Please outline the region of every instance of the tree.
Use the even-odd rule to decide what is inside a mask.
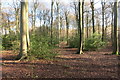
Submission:
[[[104,41],[104,34],[105,36],[104,31],[104,14],[105,8],[104,10],[105,4],[106,3],[102,0],[101,5],[102,3],[102,41]]]
[[[13,6],[15,13],[15,20],[16,28],[16,32],[19,33],[20,33],[19,28],[19,13],[20,9],[19,5],[20,7],[19,1],[15,0],[13,0]],[[17,35],[18,35],[19,34],[17,34]]]
[[[58,16],[57,14],[58,18],[57,16],[58,20],[57,19],[58,22],[58,39],[60,44],[60,3],[58,2],[56,2],[57,8],[57,12]]]
[[[28,20],[28,2],[26,2],[26,26],[27,34],[26,32],[27,44],[27,48],[30,49],[30,39],[29,35],[30,37],[29,33]]]
[[[92,15],[92,23],[93,29],[93,33],[95,33],[95,29],[94,22],[94,4],[93,0],[91,2]]]
[[[100,17],[101,14],[98,10],[95,17],[96,19],[97,24],[96,22],[98,33],[99,35],[101,31],[100,29],[101,25],[100,27],[101,20],[100,22],[101,18]]]
[[[113,27],[114,21],[114,10],[113,3],[114,2],[110,3],[111,7],[111,18],[112,16],[111,21],[111,35],[112,45],[113,47],[114,39],[113,37],[115,36],[113,35],[114,31],[113,32],[114,28],[114,25]]]
[[[83,54],[83,44],[82,46],[83,42],[83,30],[82,32],[83,28],[82,30],[83,26],[82,28],[83,24],[83,18],[82,20],[83,16],[82,18],[83,14],[83,10],[82,12],[83,8],[82,10],[83,6],[82,7],[83,3],[83,0],[81,3],[80,0],[79,1],[78,6],[79,10],[78,8],[79,18],[79,23],[78,23],[80,35],[79,34],[80,38],[80,42],[79,45],[80,43],[79,50],[77,53],[79,54]]]
[[[86,33],[88,35],[86,35],[88,39],[89,36],[88,30],[89,31],[88,29],[89,25],[88,26],[89,22],[88,19],[89,21],[88,16],[88,10],[86,13]]]
[[[68,44],[69,32],[69,26],[68,15],[69,13],[66,9],[65,14],[66,26],[67,31],[66,29],[67,33],[67,44]]]
[[[27,20],[28,22],[28,17],[25,16],[28,16],[28,9],[27,11],[28,7],[28,0],[23,0],[25,1],[21,2],[21,6],[20,19],[20,53],[18,54],[17,59],[21,59],[19,60],[26,58],[27,56],[27,32],[28,30],[27,31],[28,27],[27,29],[28,25],[28,24]]]
[[[54,10],[54,6],[53,8],[54,3],[53,0],[52,0],[51,5],[51,44],[52,44],[53,32],[53,16],[54,12],[53,14]]]
[[[119,53],[119,44],[118,40],[119,42],[118,37],[118,0],[116,0],[114,3],[114,41],[113,50],[113,54],[114,54],[118,55]]]
[[[84,1],[82,1],[82,34],[81,32],[82,36],[82,42],[83,44],[85,40],[84,27]]]
[[[76,24],[78,25],[79,24],[78,17],[79,13],[78,15],[78,7],[76,6],[78,6],[77,2],[73,2],[75,14],[76,20]],[[78,35],[79,33],[79,26],[77,26],[78,28]]]
[[[33,0],[33,7],[31,13],[32,11],[32,27],[33,33],[35,30],[36,18],[36,13],[38,6],[38,1],[37,0]]]

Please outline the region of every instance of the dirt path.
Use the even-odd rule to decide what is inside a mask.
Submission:
[[[76,48],[63,48],[64,44],[59,50],[58,48],[60,55],[56,57],[56,59],[52,61],[46,60],[42,60],[26,61],[14,62],[12,59],[14,58],[15,54],[14,54],[10,51],[3,51],[2,55],[3,53],[2,59],[3,57],[2,64],[2,75],[3,79],[6,78],[118,78],[118,72],[120,67],[119,62],[120,64],[120,57],[115,55],[111,55],[112,49],[111,51],[111,47],[109,47],[102,49],[98,51],[90,51],[92,52],[85,51],[84,54],[80,55],[79,54],[75,54],[77,50]]]

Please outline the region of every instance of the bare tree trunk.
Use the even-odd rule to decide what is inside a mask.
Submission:
[[[62,25],[63,27],[62,21],[62,17],[60,17],[60,32],[59,36],[61,37],[62,33]]]
[[[26,24],[28,24],[27,20],[28,22],[28,17],[25,16],[28,16],[27,12],[28,14],[27,10],[28,12],[27,8],[28,4],[26,3],[29,1],[25,0],[23,1],[25,2],[21,2],[21,9],[20,22],[20,52],[18,56],[17,55],[17,59],[21,60],[22,59],[26,58],[27,56],[27,29],[28,25]]]
[[[104,41],[104,34],[105,36],[104,31],[104,10],[105,2],[102,2],[102,41]]]
[[[58,39],[59,43],[58,44],[60,43],[60,3],[59,2],[55,3],[57,4],[57,8],[58,18]]]
[[[74,8],[75,11],[76,21],[78,29],[78,35],[79,33],[79,28],[78,23],[79,25],[78,16],[78,8],[76,2],[74,2],[74,4],[75,10]]]
[[[100,23],[98,23],[98,34],[100,34]]]
[[[84,0],[82,3],[82,40],[81,38],[82,42],[83,43],[84,43],[85,39],[84,28]],[[82,46],[83,49],[83,44]]]
[[[29,51],[30,47],[30,41],[29,32],[28,19],[28,3],[27,1],[25,7],[26,5],[26,16],[27,14],[26,19],[26,26],[27,32],[26,36],[27,40],[27,47]]]
[[[53,0],[52,0],[51,5],[51,44],[52,44],[53,32],[53,14],[54,10],[53,7],[54,3]]]
[[[106,22],[105,33],[105,39],[107,39],[107,27],[108,29],[107,23],[107,19],[106,17],[105,24]]]
[[[83,11],[82,6],[82,2],[80,2],[80,0],[79,1],[79,5],[78,3],[79,11],[78,9],[79,15],[79,24],[78,24],[80,32],[80,43],[78,44],[80,44],[78,53],[81,54],[83,54],[83,50],[82,46],[83,48],[82,42],[83,44],[82,40],[83,42],[83,36],[82,31],[83,33],[82,29],[83,31],[82,26],[83,26],[82,22],[83,24],[82,20],[83,22],[82,17],[83,19],[82,14],[83,13],[82,9]]]
[[[111,5],[112,10],[111,15],[112,19],[111,20],[111,34],[112,46],[115,44],[113,44],[114,42],[114,34],[113,36],[114,30],[114,25],[113,27],[114,21],[114,11],[112,3]]]
[[[93,35],[95,33],[95,29],[94,22],[94,2],[92,0],[91,4],[92,14],[92,21],[93,31]]]
[[[67,35],[67,45],[69,41],[68,42],[69,36],[69,25],[68,18],[68,14],[66,10],[65,15],[66,23]]]
[[[86,13],[86,29],[87,39],[89,36],[89,31],[88,26],[89,28],[88,23],[89,23],[88,20],[88,13]]]
[[[114,43],[113,54],[114,54],[118,55],[119,53],[119,44],[118,40],[119,42],[118,37],[118,0],[115,1],[117,2],[114,2]]]
[[[15,17],[16,15],[16,32],[19,33],[19,15],[18,17],[19,13],[19,9],[17,9],[16,12]],[[17,35],[18,35],[18,34],[17,33]]]

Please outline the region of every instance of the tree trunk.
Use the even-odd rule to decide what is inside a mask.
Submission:
[[[83,45],[82,46],[83,41],[82,43],[83,39],[82,28],[83,25],[82,22],[83,24],[82,20],[83,22],[82,17],[83,19],[82,14],[83,13],[82,9],[83,11],[82,6],[82,2],[80,2],[80,0],[79,1],[78,8],[79,6],[79,12],[78,10],[79,14],[79,22],[78,27],[79,25],[80,38],[80,43],[78,44],[80,44],[78,53],[81,54],[83,54],[83,47],[82,49]]]
[[[57,8],[58,18],[58,43],[59,41],[58,45],[60,42],[60,3],[58,2],[59,3],[55,3],[57,4]]]
[[[104,31],[104,10],[105,2],[102,2],[102,41],[104,41],[104,34],[105,36]]]
[[[30,37],[29,32],[28,19],[28,2],[26,2],[26,16],[27,14],[26,19],[26,26],[27,32],[26,36],[27,40],[27,47],[29,51],[30,48],[30,39],[29,35]]]
[[[28,25],[26,24],[28,24],[27,20],[28,22],[28,17],[25,17],[29,15],[27,14],[28,12],[27,13],[28,9],[27,11],[28,1],[26,0],[24,0],[24,2],[21,2],[21,11],[20,15],[21,13],[20,18],[20,52],[18,56],[17,55],[17,59],[21,59],[19,60],[26,58],[27,56],[27,29]]]
[[[92,21],[93,31],[93,35],[95,33],[95,29],[94,22],[94,2],[92,0],[91,4],[92,14]]]
[[[66,10],[65,15],[66,23],[67,35],[67,46],[68,44],[69,40],[68,42],[69,36],[69,25],[68,18],[68,14]]]
[[[85,40],[84,27],[84,0],[82,3],[82,42],[83,44]],[[82,46],[83,48],[83,45]]]
[[[118,37],[118,0],[115,1],[117,2],[114,2],[114,43],[113,54],[114,54],[118,55],[119,53],[119,44],[118,40],[119,42]]]
[[[114,42],[114,34],[113,36],[114,30],[114,25],[113,27],[114,21],[114,10],[112,4],[111,5],[112,9],[111,18],[112,16],[111,23],[111,34],[112,46],[115,44],[113,44]]]
[[[88,14],[87,12],[86,19],[86,29],[87,39],[89,37],[89,33],[88,26]]]
[[[53,0],[52,0],[51,5],[51,44],[52,44],[53,32],[53,14],[54,10],[53,7],[54,3]]]
[[[16,13],[15,17],[16,15],[16,32],[18,36],[19,30],[19,15],[18,17],[19,13],[19,9],[17,9]]]
[[[78,29],[78,34],[81,34],[79,32],[79,28],[78,23],[79,25],[78,16],[78,8],[76,2],[74,2],[75,9],[73,10],[75,10],[76,22]]]

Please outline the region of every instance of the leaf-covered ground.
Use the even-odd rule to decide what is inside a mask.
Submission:
[[[60,55],[55,58],[57,59],[53,60],[42,60],[24,61],[15,61],[13,60],[16,55],[11,51],[2,51],[2,56],[1,56],[3,60],[2,61],[2,68],[0,68],[2,72],[2,74],[3,80],[6,80],[6,78],[118,78],[119,76],[120,70],[119,72],[120,66],[120,56],[112,55],[111,56],[112,50],[109,46],[105,48],[97,51],[85,51],[84,54],[80,55],[79,54],[75,54],[77,50],[76,48],[68,48],[62,47],[58,49]]]

